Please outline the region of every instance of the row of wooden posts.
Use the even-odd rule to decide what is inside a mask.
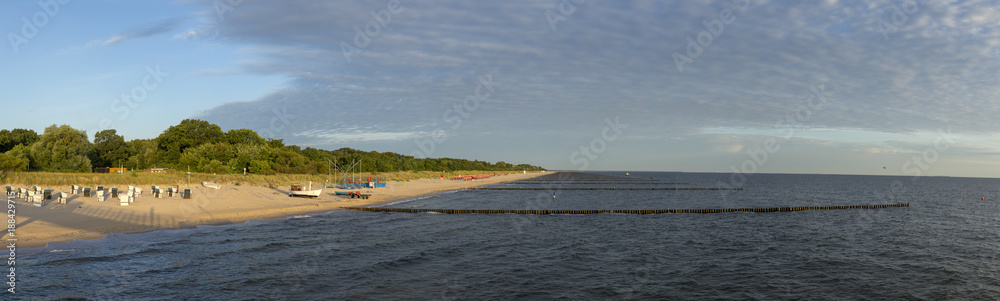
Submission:
[[[429,209],[407,208],[361,207],[341,207],[344,209],[375,212],[429,213],[428,212],[451,214],[531,214],[536,215],[559,214],[597,214],[608,213],[631,214],[699,213],[699,214],[716,213],[746,212],[753,213],[786,212],[791,212],[807,210],[830,210],[853,209],[874,209],[898,207],[909,207],[909,203],[895,204],[858,205],[836,206],[783,207],[769,208],[740,208],[718,209],[660,209],[638,210],[514,210],[492,209]]]
[[[548,188],[542,187],[472,187],[467,190],[743,190],[742,187],[733,188],[717,187],[699,188],[701,187],[626,187],[622,188],[616,187],[587,187],[581,188],[559,187],[552,187]]]

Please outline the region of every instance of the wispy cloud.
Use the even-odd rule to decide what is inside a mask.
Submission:
[[[185,20],[182,18],[172,18],[135,26],[121,33],[99,43],[102,46],[106,46],[133,40],[145,38],[174,31],[173,30]],[[96,45],[96,43],[92,41],[89,45]]]
[[[443,131],[460,136],[486,132],[525,138],[539,132],[556,132],[566,137],[588,137],[587,124],[615,114],[635,124],[635,134],[654,138],[665,132],[686,133],[721,127],[766,130],[807,101],[810,86],[822,84],[837,98],[810,116],[808,127],[833,131],[851,129],[861,133],[880,133],[879,140],[949,125],[969,135],[1000,132],[1000,124],[992,115],[1000,109],[1000,80],[997,74],[1000,60],[990,52],[999,47],[998,9],[989,1],[925,2],[885,40],[877,23],[891,17],[892,2],[825,1],[821,3],[788,1],[751,1],[695,61],[679,74],[670,53],[685,51],[689,44],[721,10],[739,10],[731,1],[700,2],[618,1],[588,1],[553,32],[544,13],[557,4],[545,2],[453,2],[430,4],[402,1],[402,10],[349,62],[344,59],[341,43],[351,44],[365,26],[378,21],[370,14],[385,9],[385,1],[362,1],[339,5],[309,1],[247,2],[235,13],[213,26],[232,41],[243,43],[255,59],[236,67],[249,72],[287,75],[299,81],[329,86],[337,94],[283,89],[254,102],[221,106],[201,116],[232,127],[267,129],[276,109],[291,105],[304,109],[292,123],[296,130],[281,134],[296,143],[312,137],[293,135],[307,131],[334,132],[348,125],[371,128],[372,133],[410,133]],[[477,76],[490,73],[503,87],[457,129],[442,115],[475,90]],[[709,146],[721,152],[731,152],[736,148],[732,144]],[[852,132],[824,133],[838,136],[850,142]],[[684,139],[714,140],[694,135]]]

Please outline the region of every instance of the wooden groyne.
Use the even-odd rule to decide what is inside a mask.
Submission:
[[[474,187],[465,189],[470,190],[743,190],[743,187],[733,188],[709,188],[687,187],[626,187],[622,188],[612,187],[608,188],[594,187],[583,187],[579,188],[561,187],[548,188],[536,187],[530,187],[526,188],[518,187]]]
[[[565,182],[561,182],[527,181],[517,181],[515,182],[504,183],[507,184],[542,185],[548,184],[557,185],[565,185],[569,184],[573,185],[588,184],[613,185],[619,184],[623,185],[648,184],[662,184],[667,185],[690,184],[685,182],[573,182],[569,181]]]
[[[787,207],[767,208],[741,208],[719,209],[662,209],[640,210],[514,210],[492,209],[429,209],[407,208],[359,207],[340,207],[344,209],[374,212],[428,213],[461,214],[530,214],[537,215],[560,214],[601,214],[608,213],[631,214],[663,214],[672,213],[676,214],[687,213],[705,214],[712,213],[732,213],[736,212],[759,213],[784,212],[793,212],[807,210],[833,210],[856,209],[877,209],[899,207],[909,207],[909,202],[900,204],[860,205],[836,206]]]

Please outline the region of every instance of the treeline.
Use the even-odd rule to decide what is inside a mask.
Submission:
[[[26,129],[0,130],[0,171],[91,172],[94,167],[125,167],[130,169],[169,168],[210,173],[241,173],[245,171],[255,174],[326,174],[336,167],[346,168],[353,162],[364,162],[354,170],[361,172],[484,170],[491,171],[542,170],[541,167],[525,164],[514,165],[502,161],[494,163],[447,158],[417,158],[390,152],[368,152],[347,148],[332,151],[288,145],[279,139],[266,139],[250,129],[236,129],[225,132],[217,125],[201,120],[188,119],[168,129],[154,139],[139,139],[127,141],[113,129],[96,133],[91,143],[85,132],[65,125],[48,127],[42,135]]]

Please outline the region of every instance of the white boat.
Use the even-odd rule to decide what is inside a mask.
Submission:
[[[202,185],[207,188],[216,189],[220,189],[221,187],[221,185],[209,182],[202,182]]]
[[[321,196],[322,189],[316,190],[312,190],[311,185],[311,181],[307,189],[304,185],[296,184],[291,185],[289,197],[309,197],[313,198]]]

